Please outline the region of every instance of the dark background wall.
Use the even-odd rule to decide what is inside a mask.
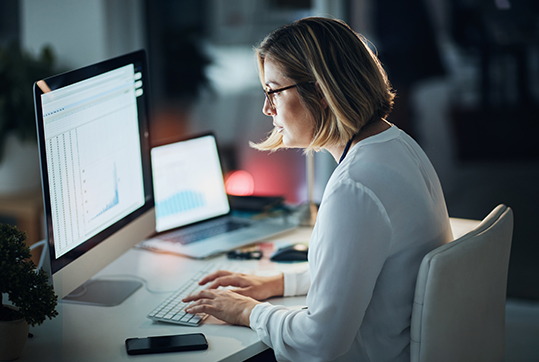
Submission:
[[[291,204],[306,200],[305,161],[301,152],[289,150],[267,155],[249,149],[246,142],[260,140],[271,127],[271,120],[260,113],[264,97],[259,84],[252,49],[268,32],[279,26],[304,16],[325,15],[344,19],[356,30],[366,35],[376,49],[398,94],[395,109],[389,120],[413,135],[425,149],[440,174],[451,216],[480,219],[501,202],[514,208],[515,226],[509,276],[508,295],[517,298],[539,299],[539,244],[535,229],[539,193],[535,185],[539,172],[539,147],[537,143],[539,95],[539,3],[535,0],[334,0],[209,0],[199,1],[175,0],[97,1],[80,3],[63,0],[5,0],[0,3],[0,46],[15,41],[37,53],[39,45],[51,44],[64,68],[74,68],[141,47],[148,49],[152,84],[153,116],[152,132],[156,142],[190,133],[215,130],[224,156],[225,171],[244,168],[254,176],[256,194],[283,194]],[[320,198],[325,183],[335,164],[328,155],[318,154],[316,158],[316,198]]]

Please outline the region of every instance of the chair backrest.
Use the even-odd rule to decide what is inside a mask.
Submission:
[[[36,268],[36,269],[40,269],[43,267],[45,259],[48,255],[48,243],[47,239],[44,239],[33,244],[29,247],[33,255],[35,249],[39,247],[43,247],[42,248]]]
[[[474,229],[463,236],[428,253],[423,259],[418,276],[413,307],[411,327],[411,360],[423,362],[432,361],[503,361],[505,350],[505,309],[508,267],[513,227],[513,211],[505,205],[499,205]]]

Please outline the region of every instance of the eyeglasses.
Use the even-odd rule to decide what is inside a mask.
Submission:
[[[273,94],[281,92],[298,86],[304,84],[311,83],[315,83],[314,81],[310,81],[308,82],[304,82],[295,84],[281,88],[269,91],[265,90],[264,88],[264,92],[269,103],[271,108],[274,109],[276,108],[273,100],[271,96]]]

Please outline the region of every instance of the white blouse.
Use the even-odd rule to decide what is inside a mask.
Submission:
[[[345,159],[335,170],[327,184],[309,246],[309,268],[286,273],[284,277],[285,296],[306,294],[307,309],[298,311],[265,303],[256,306],[250,316],[250,326],[266,345],[274,349],[277,360],[304,361],[405,361],[409,360],[410,322],[417,274],[423,256],[431,250],[453,239],[442,189],[434,168],[418,144],[394,125],[384,132],[361,141],[351,148]]]

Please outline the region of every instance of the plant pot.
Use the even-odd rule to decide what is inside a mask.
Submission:
[[[11,361],[19,358],[22,353],[28,337],[29,326],[23,318],[15,321],[0,321],[0,361]],[[8,306],[6,307],[10,308],[12,307]]]
[[[22,142],[15,134],[11,133],[7,135],[4,154],[0,164],[0,195],[14,194],[39,190],[41,185],[39,158],[37,144],[30,142]]]

